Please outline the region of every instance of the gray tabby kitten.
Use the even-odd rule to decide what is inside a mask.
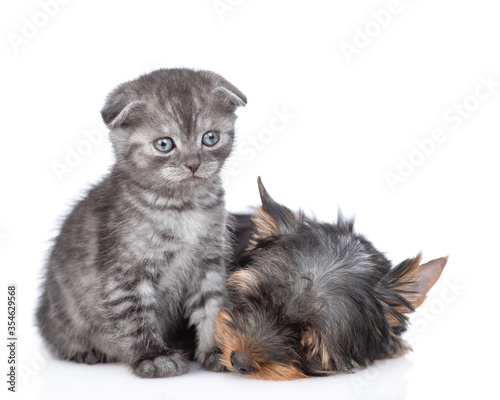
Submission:
[[[219,172],[233,145],[236,107],[246,105],[246,98],[237,88],[216,73],[183,69],[161,69],[120,85],[111,92],[101,113],[109,129],[116,160],[111,172],[78,203],[63,224],[50,255],[37,316],[41,334],[56,357],[91,364],[99,362],[120,362],[128,364],[138,376],[147,378],[173,376],[188,372],[188,359],[175,337],[177,332],[189,326],[196,332],[194,356],[206,370],[223,371],[213,335],[215,318],[225,297],[225,259],[228,252],[228,215],[225,209],[224,193]]]

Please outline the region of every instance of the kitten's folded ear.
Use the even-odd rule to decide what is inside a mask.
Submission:
[[[226,86],[221,86],[216,89],[216,91],[227,97],[230,102],[234,105],[238,107],[245,106],[247,103],[247,99],[245,95],[234,86],[228,82]]]
[[[259,176],[258,183],[262,205],[258,210],[257,208],[256,216],[253,220],[256,226],[257,230],[254,236],[255,239],[264,239],[268,237],[275,236],[282,234],[289,234],[295,232],[297,228],[297,224],[299,216],[286,207],[274,201],[266,190]]]
[[[245,106],[247,103],[247,97],[237,88],[223,77],[213,72],[209,71],[200,71],[200,73],[211,80],[214,88],[214,92],[221,95],[225,99],[232,105],[238,107]]]
[[[145,101],[134,100],[122,92],[119,89],[111,92],[108,96],[105,104],[101,111],[101,115],[105,123],[109,129],[113,129],[127,123],[130,123],[134,120],[138,120],[146,105]]]

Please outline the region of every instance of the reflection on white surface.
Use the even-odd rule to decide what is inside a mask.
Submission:
[[[189,373],[180,377],[148,380],[138,378],[123,364],[84,365],[56,360],[50,357],[39,341],[20,341],[24,351],[20,361],[23,365],[25,374],[19,383],[19,398],[48,400],[59,399],[126,399],[159,400],[196,399],[236,399],[240,400],[281,399],[364,399],[368,400],[425,399],[460,399],[481,394],[480,398],[492,398],[493,369],[483,370],[472,366],[484,364],[485,354],[468,350],[468,344],[463,342],[463,338],[472,337],[475,326],[463,324],[462,314],[472,311],[467,301],[467,293],[448,308],[446,314],[429,322],[424,330],[417,329],[418,325],[411,326],[408,334],[414,351],[402,358],[378,361],[370,367],[352,374],[339,374],[328,377],[311,378],[287,382],[278,382],[250,380],[232,373],[212,373],[200,369],[199,364],[191,363]],[[439,286],[429,299],[440,299]],[[483,339],[493,341],[493,333]],[[484,384],[473,384],[484,380]]]
[[[124,399],[159,400],[192,399],[253,399],[278,397],[288,399],[302,399],[317,395],[328,396],[324,398],[361,399],[402,399],[406,397],[409,382],[407,376],[413,365],[410,356],[398,359],[378,361],[370,367],[353,374],[340,374],[328,377],[311,378],[287,382],[260,381],[247,379],[232,373],[213,373],[201,370],[199,364],[191,362],[189,374],[173,378],[145,380],[134,376],[125,365],[117,364],[86,365],[56,360],[47,354],[40,340],[26,343],[26,350],[21,361],[25,373],[18,384],[21,398],[47,400],[71,398],[76,399]]]
[[[331,394],[328,398],[357,399],[405,399],[409,381],[405,376],[413,363],[405,358],[396,360],[387,360],[378,362],[369,368],[354,374],[340,374],[330,377],[312,378],[288,382],[280,382],[249,380],[231,373],[212,373],[201,370],[197,363],[191,363],[191,370],[189,374],[173,378],[146,380],[135,377],[124,365],[106,365],[88,366],[51,360],[48,366],[40,375],[37,383],[39,392],[38,398],[45,400],[65,398],[70,394],[73,399],[107,399],[111,398],[124,399],[134,399],[138,398],[156,400],[195,399],[250,399],[265,398],[274,394],[287,399],[303,399],[315,394]]]

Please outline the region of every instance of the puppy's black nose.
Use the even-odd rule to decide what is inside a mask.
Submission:
[[[194,164],[186,165],[186,167],[187,167],[191,170],[193,174],[197,171],[200,166],[200,163],[198,163]]]
[[[243,375],[246,375],[252,373],[255,369],[255,368],[251,366],[249,357],[245,354],[241,352],[232,352],[230,359],[231,364],[236,371],[237,372]]]

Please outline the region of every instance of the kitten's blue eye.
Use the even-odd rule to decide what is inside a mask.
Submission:
[[[220,134],[218,132],[214,131],[209,131],[204,134],[202,138],[202,143],[206,146],[210,147],[213,146],[218,143],[220,138]]]
[[[155,148],[161,152],[162,152],[166,153],[172,150],[174,146],[174,142],[171,138],[165,137],[166,138],[161,138],[154,141],[153,144]]]

